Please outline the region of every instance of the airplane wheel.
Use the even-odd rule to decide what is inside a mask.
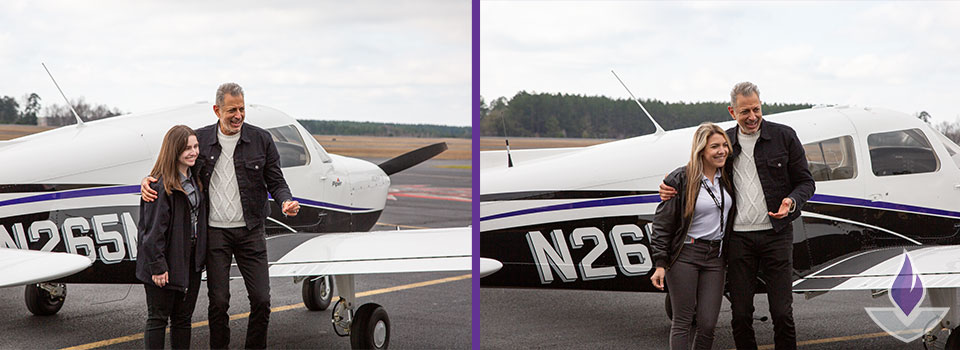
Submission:
[[[46,290],[40,287],[38,283],[25,286],[25,302],[28,309],[33,315],[44,316],[53,315],[59,311],[63,305],[66,293],[66,284],[56,284],[57,288],[62,288],[62,292],[60,296],[53,296]]]
[[[665,296],[664,301],[664,305],[666,313],[668,319],[672,320],[672,308],[669,293],[666,293]]]
[[[305,305],[310,311],[322,311],[327,309],[331,303],[333,291],[333,282],[329,275],[317,278],[318,277],[313,277],[309,278],[303,282],[302,291],[302,298]]]
[[[387,349],[389,345],[390,335],[390,322],[387,313],[383,307],[374,303],[367,303],[358,308],[351,325],[351,331],[350,336],[352,349]]]

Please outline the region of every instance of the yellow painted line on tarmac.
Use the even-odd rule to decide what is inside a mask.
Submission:
[[[439,284],[447,283],[472,278],[471,274],[456,276],[420,282],[378,289],[356,293],[357,298],[362,297],[393,292]],[[143,333],[139,333],[121,337],[89,343],[61,349],[62,350],[78,350],[91,349],[129,342],[142,339],[144,335]],[[271,308],[271,312],[278,312],[302,308],[304,307],[304,303],[298,303]],[[230,321],[249,317],[250,313],[246,313],[236,314],[229,317]],[[192,328],[197,328],[204,327],[209,325],[209,321],[201,321],[192,323]],[[333,297],[331,302],[338,300],[338,297]]]
[[[803,346],[839,342],[867,339],[883,337],[884,336],[890,336],[890,334],[886,332],[878,332],[872,333],[854,335],[810,340],[796,342],[798,347]],[[772,344],[758,346],[758,350],[774,349],[776,345]],[[909,332],[914,333],[919,330],[904,330],[897,333],[907,333]],[[736,350],[735,348],[728,350]]]
[[[392,227],[396,228],[396,227],[412,229],[429,229],[429,227],[416,226],[408,225],[402,225],[385,223],[381,222],[377,222],[376,225]]]

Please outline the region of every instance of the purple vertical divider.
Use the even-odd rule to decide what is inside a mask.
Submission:
[[[472,116],[472,148],[471,152],[472,156],[472,268],[473,272],[471,303],[472,334],[471,338],[472,348],[480,349],[480,324],[479,315],[480,301],[479,256],[480,252],[479,203],[479,151],[480,133],[477,128],[480,124],[480,82],[479,78],[480,66],[479,58],[480,36],[479,29],[480,9],[479,0],[472,0],[472,80],[472,92],[471,96]]]

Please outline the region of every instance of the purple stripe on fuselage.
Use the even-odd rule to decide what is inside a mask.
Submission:
[[[603,199],[553,205],[543,207],[526,209],[493,215],[485,217],[481,217],[481,221],[486,220],[490,220],[522,215],[544,212],[598,207],[624,205],[650,203],[660,202],[659,195],[649,195],[622,197]]]
[[[595,207],[633,204],[654,203],[659,202],[659,195],[643,195],[617,198],[593,200],[581,202],[561,204],[520,210],[487,216],[479,218],[481,221],[498,219],[529,214],[546,212]],[[925,214],[947,216],[960,218],[960,212],[951,211],[892,203],[866,200],[857,198],[844,197],[828,195],[815,194],[809,201],[829,204],[850,205],[881,209],[895,210]]]
[[[76,198],[102,196],[125,194],[140,194],[140,185],[131,185],[127,186],[103,187],[87,189],[48,193],[0,201],[0,207],[14,205],[46,201]],[[323,202],[315,201],[303,198],[293,198],[299,202],[308,205],[335,209],[355,211],[368,211],[373,209],[365,208],[356,208]]]
[[[135,194],[140,193],[140,185],[133,185],[131,186],[103,187],[97,188],[77,190],[43,194],[0,201],[0,207],[10,205],[22,204],[36,202],[65,199],[123,194]]]
[[[883,209],[887,209],[910,212],[935,215],[956,217],[960,217],[960,212],[951,211],[929,208],[900,204],[878,201],[874,201],[856,198],[844,197],[828,195],[815,194],[809,201],[833,204],[841,204]]]
[[[330,203],[315,201],[307,199],[302,198],[294,197],[294,201],[295,200],[302,204],[305,204],[313,206],[324,207],[335,209],[354,211],[365,211],[374,210],[371,208],[357,208],[339,205]]]

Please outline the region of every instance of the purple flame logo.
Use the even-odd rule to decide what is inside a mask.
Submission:
[[[905,254],[905,259],[902,267],[898,275],[895,279],[890,292],[892,298],[897,306],[903,311],[905,315],[910,315],[911,313],[920,302],[923,296],[923,287],[919,275],[913,274],[912,265],[909,256]]]

